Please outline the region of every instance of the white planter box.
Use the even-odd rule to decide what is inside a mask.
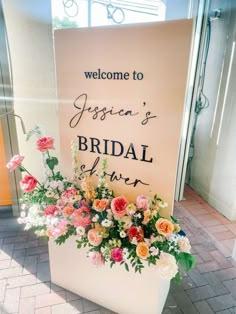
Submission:
[[[169,290],[170,282],[159,277],[156,271],[155,267],[148,267],[143,270],[142,274],[136,273],[132,269],[128,272],[121,265],[114,265],[111,269],[109,265],[105,265],[98,268],[91,264],[90,260],[86,256],[87,249],[76,249],[75,237],[71,237],[66,243],[60,246],[56,245],[52,240],[49,243],[50,265],[52,282],[81,296],[120,314],[160,314],[164,306]]]

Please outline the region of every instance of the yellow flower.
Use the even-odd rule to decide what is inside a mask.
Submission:
[[[149,252],[149,248],[147,244],[144,242],[139,242],[136,248],[136,253],[138,257],[142,259],[146,259],[150,256]]]
[[[178,233],[181,229],[179,225],[180,224],[174,224],[174,228],[173,232],[176,233]]]
[[[151,219],[152,217],[152,214],[150,210],[146,210],[145,212],[144,210],[144,218],[142,222],[145,226]]]

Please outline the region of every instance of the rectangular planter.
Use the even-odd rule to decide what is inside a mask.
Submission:
[[[168,280],[161,279],[158,275],[155,267],[147,267],[143,269],[142,274],[136,273],[131,268],[128,273],[123,266],[115,265],[111,268],[109,264],[99,267],[92,265],[86,253],[87,249],[76,249],[75,237],[71,237],[66,242],[60,246],[56,245],[53,241],[49,241],[49,247],[51,278],[52,282],[79,295],[111,310],[120,314],[161,314],[163,308],[168,294],[170,283]]]

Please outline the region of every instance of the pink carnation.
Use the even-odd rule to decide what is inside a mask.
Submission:
[[[54,149],[54,140],[53,138],[48,136],[49,137],[42,137],[38,139],[36,143],[37,147],[38,150],[42,152],[46,151],[47,150]]]
[[[91,262],[93,265],[98,266],[102,266],[105,262],[103,255],[99,252],[93,251],[95,252],[91,252],[90,256]]]
[[[30,175],[26,175],[20,182],[21,189],[25,192],[30,192],[34,190],[37,184],[37,180],[32,176]]]
[[[111,252],[111,258],[116,262],[121,262],[123,259],[123,250],[120,248],[113,248]]]
[[[53,205],[48,205],[44,210],[43,214],[46,216],[48,215],[53,216],[54,216],[55,212],[59,211],[58,210],[57,206]]]
[[[120,217],[124,216],[127,212],[126,207],[128,206],[128,202],[126,198],[124,196],[121,196],[114,198],[111,203],[111,207],[112,211],[115,216]]]
[[[22,162],[24,160],[24,156],[16,155],[7,163],[6,167],[11,171],[15,170]]]
[[[90,213],[90,209],[86,206],[83,206],[78,209],[74,211],[71,217],[72,217],[72,224],[76,227],[80,226],[85,227],[89,226],[91,223]]]
[[[63,192],[61,197],[62,197],[63,200],[68,200],[72,197],[77,195],[77,189],[73,187],[68,187],[70,188],[67,188],[65,192]]]
[[[141,195],[137,197],[136,201],[136,205],[138,209],[140,209],[144,210],[144,211],[148,209],[148,206],[149,198],[143,195]]]

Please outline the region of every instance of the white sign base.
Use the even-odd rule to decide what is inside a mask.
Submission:
[[[119,314],[161,314],[169,291],[170,282],[159,277],[155,267],[146,267],[141,274],[137,273],[132,269],[128,272],[121,265],[114,265],[111,269],[109,265],[99,267],[93,266],[86,255],[87,249],[76,249],[75,237],[70,237],[64,245],[58,246],[52,241],[49,242],[50,265],[52,282],[81,296],[90,300]]]

